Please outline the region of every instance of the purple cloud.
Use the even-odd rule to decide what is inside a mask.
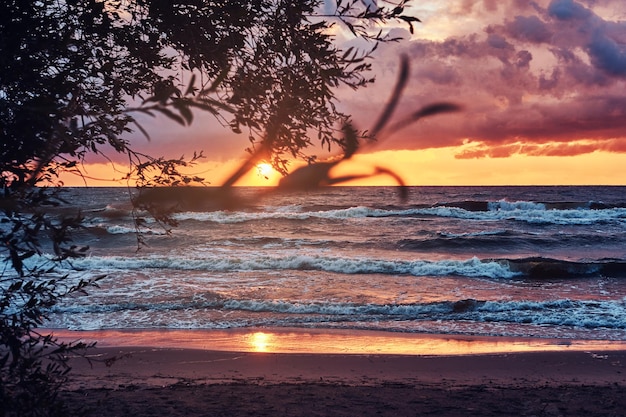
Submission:
[[[603,33],[598,33],[593,38],[588,48],[590,56],[594,65],[595,66],[607,72],[608,74],[620,77],[626,77],[626,44],[619,44],[614,40],[609,38]]]
[[[463,105],[465,111],[427,118],[382,141],[376,149],[416,149],[464,145],[465,152],[458,157],[507,156],[517,153],[532,155],[572,155],[600,150],[612,152],[626,152],[626,99],[623,93],[626,74],[626,2],[619,0],[450,0],[445,7],[435,0],[423,0],[427,6],[435,5],[447,17],[432,27],[424,18],[423,33],[429,37],[429,30],[455,31],[453,35],[438,40],[414,38],[403,42],[379,47],[372,62],[377,82],[368,88],[354,92],[349,89],[338,91],[340,110],[353,114],[355,126],[361,129],[371,128],[395,83],[399,53],[405,53],[411,57],[411,78],[395,114],[396,119],[410,114],[424,105],[438,101],[451,101]],[[153,137],[148,146],[158,149],[157,154],[178,154],[181,150],[203,149],[221,159],[241,156],[247,140],[222,130],[211,120],[204,125],[199,122],[189,131],[175,131],[162,128],[165,120],[146,127]],[[394,28],[392,34],[410,38],[405,28]],[[449,24],[448,19],[459,25]]]
[[[542,43],[549,42],[553,34],[546,23],[534,15],[530,16],[516,16],[514,20],[507,26],[507,33],[511,36],[516,39],[533,43]]]
[[[548,10],[550,15],[560,20],[565,20],[586,19],[592,15],[591,11],[573,0],[555,0],[550,3]]]
[[[403,136],[384,143],[386,148],[409,149],[449,146],[476,144],[461,157],[494,156],[507,156],[513,153],[567,155],[600,150],[623,153],[626,148],[626,100],[620,92],[626,76],[626,22],[610,20],[594,12],[594,2],[563,0],[524,2],[510,0],[502,3],[475,4],[465,10],[485,23],[481,32],[475,30],[437,41],[416,39],[405,49],[412,57],[412,79],[403,100],[403,108],[413,109],[433,101],[455,101],[465,106],[462,114],[440,116],[420,122],[408,129]],[[602,2],[604,12],[609,5],[613,7],[615,16],[626,15],[626,4],[618,0]],[[397,51],[391,48],[379,58],[386,63],[394,62]],[[373,88],[375,97],[384,97],[385,85],[389,78]]]

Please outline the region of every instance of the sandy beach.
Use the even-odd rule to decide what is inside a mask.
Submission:
[[[353,333],[354,344],[350,345],[347,333],[288,330],[281,332],[247,331],[205,332],[182,331],[174,332],[58,332],[63,340],[99,340],[99,346],[88,353],[91,362],[81,358],[72,359],[71,383],[61,395],[73,409],[88,411],[91,415],[128,416],[385,416],[457,415],[626,416],[626,351],[622,343],[574,342],[567,344],[531,339],[518,339],[391,335],[363,332]],[[416,352],[411,354],[406,350],[412,345]],[[440,352],[423,353],[436,347]]]

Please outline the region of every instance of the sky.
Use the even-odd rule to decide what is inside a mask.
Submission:
[[[464,109],[459,113],[438,115],[420,121],[391,136],[380,135],[378,143],[362,148],[350,163],[337,168],[344,173],[375,173],[375,166],[391,169],[410,185],[572,185],[587,184],[626,185],[626,73],[626,3],[622,0],[422,0],[413,2],[408,12],[421,20],[412,35],[403,24],[387,28],[392,36],[401,36],[403,41],[379,47],[373,62],[376,84],[356,91],[348,89],[337,91],[340,109],[353,115],[355,126],[364,130],[376,119],[395,83],[401,53],[409,57],[410,78],[394,116],[397,120],[423,106],[438,101],[455,102]],[[204,176],[216,185],[239,165],[248,144],[244,135],[236,136],[209,118],[197,120],[191,128],[181,128],[167,119],[145,121],[153,139],[144,147],[156,156],[189,156],[194,150],[203,149],[207,158],[189,171]],[[276,173],[253,170],[239,185],[274,185],[280,176]],[[109,164],[84,166],[88,175],[98,178],[112,178]],[[353,184],[359,185],[391,185],[396,183],[392,176],[379,175]],[[337,44],[347,47],[354,41],[346,30],[336,30]],[[66,185],[81,185],[82,180],[67,178]],[[89,185],[116,185],[89,179]]]

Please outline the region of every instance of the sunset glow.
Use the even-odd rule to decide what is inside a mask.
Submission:
[[[485,158],[463,159],[456,158],[459,148],[440,148],[442,149],[383,151],[368,154],[356,155],[353,160],[341,164],[331,172],[335,176],[346,174],[373,174],[375,165],[394,170],[410,186],[429,185],[623,185],[626,181],[626,174],[622,171],[626,163],[626,155],[606,152],[595,152],[587,154],[567,157],[549,156],[529,156],[517,155],[504,158]],[[94,164],[86,167],[90,178],[84,179],[76,175],[66,174],[62,178],[66,186],[82,186],[86,183],[91,186],[126,186],[130,184],[120,179],[121,175],[112,170],[110,165]],[[233,160],[225,163],[204,163],[194,167],[193,173],[203,172],[208,185],[218,185],[229,176],[242,161]],[[274,170],[263,166],[252,170],[235,185],[241,186],[276,186],[282,175]],[[379,175],[344,183],[338,185],[370,186],[397,185],[392,177],[385,175]],[[105,180],[114,178],[118,181]]]
[[[268,180],[277,173],[269,163],[261,163],[256,166],[256,167],[258,175]]]
[[[400,54],[407,55],[410,66],[410,77],[390,124],[431,103],[446,102],[462,106],[462,112],[435,115],[411,124],[390,136],[383,131],[374,146],[363,146],[349,163],[339,164],[336,175],[369,175],[378,167],[392,170],[408,185],[624,185],[626,180],[622,167],[626,164],[626,19],[626,3],[618,1],[559,0],[483,2],[425,0],[410,6],[411,12],[422,20],[412,35],[404,26],[386,27],[403,41],[380,45],[372,61],[372,73],[377,81],[363,90],[340,89],[336,92],[341,110],[352,115],[354,126],[362,130],[370,129],[384,107],[396,80]],[[152,138],[149,145],[139,133],[133,139],[140,151],[174,158],[200,150],[208,157],[189,169],[206,179],[206,185],[220,185],[241,163],[248,140],[225,129],[209,116],[198,117],[190,128],[181,128],[163,119],[150,119],[144,123]],[[85,164],[88,185],[128,185],[111,179],[122,179],[124,169],[114,171],[108,161],[98,165]],[[236,184],[248,186],[274,186],[281,176],[264,160]],[[398,182],[390,175],[377,175],[349,183],[353,185],[394,185]],[[336,38],[339,47],[352,44],[350,32],[337,29]],[[78,177],[64,176],[65,185],[84,185],[85,181]],[[123,167],[124,159],[111,159]]]

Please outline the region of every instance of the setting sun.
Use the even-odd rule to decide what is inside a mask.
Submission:
[[[256,167],[259,175],[265,177],[267,180],[275,172],[271,164],[267,163],[259,163]]]

